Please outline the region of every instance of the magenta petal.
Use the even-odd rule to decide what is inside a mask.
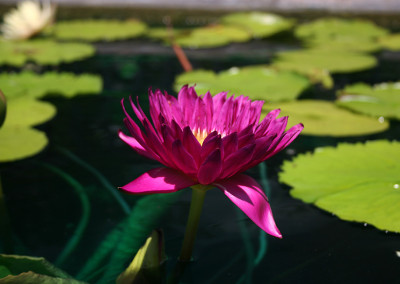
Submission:
[[[216,149],[207,157],[200,167],[198,173],[198,177],[199,183],[207,185],[215,181],[219,176],[221,172],[222,168],[222,164],[221,153],[220,149]]]
[[[220,181],[214,185],[221,189],[225,195],[247,215],[256,225],[269,234],[281,238],[282,236],[277,227],[273,218],[272,212],[267,198],[260,186],[254,179],[246,175],[240,174],[226,180]]]
[[[183,146],[182,142],[179,140],[175,140],[172,145],[172,152],[175,163],[179,168],[181,170],[185,173],[188,174],[193,174],[197,172],[197,165],[194,159],[191,155]]]
[[[120,139],[130,146],[139,154],[154,160],[159,160],[153,154],[149,152],[134,138],[126,135],[120,130],[118,134],[119,134]]]
[[[180,172],[169,168],[157,168],[149,171],[139,177],[133,181],[124,186],[119,188],[129,193],[136,194],[168,193],[177,191],[184,188],[197,184],[197,182]]]

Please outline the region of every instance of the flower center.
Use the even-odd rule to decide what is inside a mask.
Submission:
[[[205,139],[208,135],[209,134],[206,130],[202,129],[195,129],[197,130],[192,130],[193,133],[196,139],[199,141],[200,145],[202,145]]]

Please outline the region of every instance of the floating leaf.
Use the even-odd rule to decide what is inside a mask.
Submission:
[[[43,258],[39,257],[35,257],[15,255],[10,255],[0,254],[0,264],[8,269],[14,275],[29,271],[31,271],[39,274],[44,275],[63,278],[69,278],[70,276],[63,271],[54,266]]]
[[[147,27],[145,23],[135,19],[131,19],[126,21],[110,20],[79,20],[59,22],[55,24],[53,30],[55,37],[65,40],[75,40],[98,41],[112,41],[137,37],[142,35],[145,32]]]
[[[320,70],[325,70],[334,73],[343,73],[359,71],[371,68],[377,65],[377,61],[374,57],[369,55],[346,51],[331,51],[328,49],[311,49],[307,50],[302,50],[290,51],[278,53],[277,58],[274,60],[272,65],[285,70],[291,70],[306,74],[315,73]]]
[[[388,118],[400,119],[400,82],[395,83],[382,83],[372,87],[364,83],[360,83],[348,86],[343,90],[339,91],[340,96],[337,101],[338,105],[345,107],[357,112],[377,117],[381,119]]]
[[[125,271],[118,277],[116,282],[117,284],[150,283],[162,283],[162,270],[161,272],[162,265],[166,260],[163,236],[161,231],[156,231],[154,230],[151,235],[147,239],[145,243],[139,250],[131,263]]]
[[[191,31],[190,29],[173,28],[169,30],[165,27],[156,27],[152,28],[149,28],[146,33],[145,36],[152,39],[165,41],[163,42],[168,43],[170,42],[170,34],[171,32],[174,39],[185,36],[189,35]]]
[[[247,41],[251,39],[251,35],[243,29],[236,27],[232,26],[216,25],[204,27],[197,28],[192,30],[192,32],[185,36],[180,36],[175,39],[176,43],[183,47],[198,48],[207,48],[221,46],[226,45],[232,42],[243,42]]]
[[[75,75],[72,73],[63,73],[49,72],[42,75],[39,75],[32,72],[24,72],[17,74],[12,74],[6,73],[0,74],[0,85],[4,93],[9,100],[17,97],[32,98],[40,98],[47,94],[59,94],[69,98],[81,94],[98,94],[102,88],[102,81],[100,77],[96,75],[82,74],[84,75]]]
[[[329,52],[342,51],[363,52],[367,52],[367,53],[379,51],[383,47],[378,41],[368,38],[362,39],[355,37],[335,37],[335,38],[327,40],[324,38],[317,38],[305,40],[304,43],[308,48],[321,49],[327,50]]]
[[[291,195],[308,203],[313,203],[317,206],[332,213],[345,220],[369,223],[381,230],[400,232],[400,213],[398,206],[400,199],[399,173],[400,169],[400,142],[379,141],[370,141],[364,144],[340,144],[335,148],[329,147],[319,148],[312,154],[308,153],[297,156],[293,161],[284,163],[280,175],[280,181],[292,185]]]
[[[341,40],[348,38],[356,38],[360,40],[367,39],[372,39],[388,34],[387,30],[374,24],[373,22],[357,19],[322,18],[309,23],[306,23],[298,26],[295,31],[296,36],[302,39],[325,39],[329,44],[329,41],[338,39]]]
[[[51,104],[47,102],[39,101],[32,99],[27,99],[19,98],[9,100],[8,107],[8,111],[5,123],[8,127],[13,126],[21,127],[24,126],[32,126],[40,124],[45,122],[49,120],[56,115],[56,108]]]
[[[7,102],[5,97],[2,91],[0,89],[0,127],[2,126],[5,120],[7,108]]]
[[[235,13],[222,17],[221,22],[225,24],[238,26],[245,29],[255,37],[267,37],[275,34],[292,28],[294,24],[294,20],[286,19],[280,16],[268,13],[256,12],[252,12],[246,13]]]
[[[95,53],[95,49],[90,45],[83,43],[60,43],[49,40],[34,40],[30,41],[0,41],[0,64],[6,64],[16,66],[22,66],[29,61],[33,61],[40,64],[51,65],[56,65],[62,63],[66,63],[86,58],[91,56]]]
[[[5,124],[0,130],[0,162],[8,162],[29,157],[34,155],[43,150],[48,143],[47,137],[44,132],[24,126],[18,127],[11,126],[9,127]]]
[[[399,51],[400,49],[400,34],[398,33],[396,34],[392,34],[379,38],[379,43],[383,48],[394,51]]]
[[[361,115],[358,115],[344,109],[338,107],[333,103],[325,101],[307,100],[301,100],[303,101],[285,102],[287,103],[264,104],[263,109],[263,113],[266,114],[271,110],[280,108],[282,111],[281,116],[289,116],[290,120],[288,124],[292,125],[296,122],[302,122],[305,126],[305,127],[301,134],[321,136],[333,136],[338,137],[364,135],[380,132],[386,130],[389,126],[388,122]]]
[[[244,95],[249,97],[254,100],[259,99],[270,101],[277,101],[292,100],[299,96],[301,92],[307,88],[310,84],[308,79],[296,73],[285,71],[280,71],[264,66],[253,66],[249,67],[237,68],[235,67],[217,74],[211,71],[200,70],[184,73],[177,77],[175,81],[174,87],[177,92],[183,85],[188,84],[192,85],[195,84],[195,88],[198,93],[204,93],[208,91],[214,94],[224,91],[229,91],[236,95]]]

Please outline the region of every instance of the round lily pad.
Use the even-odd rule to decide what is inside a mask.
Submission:
[[[357,112],[377,117],[381,119],[387,118],[400,119],[400,82],[395,83],[382,83],[374,86],[370,86],[364,83],[360,83],[348,86],[339,92],[339,97],[337,101],[338,105],[345,107]]]
[[[300,101],[286,102],[284,103],[264,104],[263,109],[263,114],[265,115],[271,110],[280,108],[282,111],[280,116],[289,116],[290,119],[288,127],[295,124],[290,122],[302,122],[305,127],[301,134],[307,135],[324,136],[344,137],[345,136],[356,136],[377,133],[386,130],[389,126],[388,122],[383,120],[353,113],[347,110],[338,107],[333,103],[325,101],[311,100],[302,100]]]
[[[137,37],[143,35],[147,28],[146,24],[136,19],[130,19],[126,21],[110,20],[80,20],[59,22],[55,24],[53,28],[54,36],[60,39],[67,40],[103,41],[112,41]]]
[[[195,88],[198,93],[205,93],[209,91],[213,94],[225,91],[228,91],[236,95],[244,95],[249,97],[254,100],[258,99],[273,102],[279,101],[292,100],[299,96],[301,92],[307,88],[310,84],[309,80],[303,76],[292,72],[282,71],[275,70],[266,66],[250,66],[252,67],[232,68],[217,74],[212,71],[201,70],[184,73],[176,78],[174,87],[177,92],[185,84],[195,85]]]
[[[400,49],[400,34],[398,33],[396,34],[392,34],[379,38],[379,43],[382,47],[383,48],[393,51],[399,51]]]
[[[185,36],[179,36],[175,39],[176,43],[183,47],[198,48],[205,48],[216,47],[226,45],[232,42],[245,42],[251,39],[251,35],[245,30],[241,28],[232,26],[218,25],[209,26],[193,29],[192,32]]]
[[[68,98],[81,94],[98,94],[102,88],[102,81],[100,76],[87,74],[77,75],[70,73],[62,73],[50,72],[39,75],[32,72],[23,72],[18,74],[4,73],[0,74],[0,85],[4,93],[8,99],[11,99],[19,97],[30,98],[40,98],[47,94],[58,94]]]
[[[290,19],[286,19],[280,16],[274,14],[258,12],[247,12],[242,13],[235,13],[227,15],[221,18],[221,23],[237,26],[245,29],[252,34],[253,37],[259,37],[257,38],[267,37],[275,34],[292,28],[295,22]]]
[[[8,162],[17,160],[29,157],[34,155],[43,150],[48,143],[47,137],[44,132],[24,126],[16,126],[12,125],[8,126],[6,122],[0,130],[0,162]]]
[[[374,57],[369,55],[346,51],[332,51],[328,49],[311,49],[305,50],[290,51],[278,53],[277,57],[273,62],[273,66],[287,70],[292,70],[306,74],[315,72],[315,70],[326,70],[332,73],[344,73],[365,70],[373,67],[377,65],[377,61]]]
[[[66,63],[84,59],[95,54],[95,49],[90,45],[83,43],[60,43],[49,40],[34,40],[30,41],[0,41],[0,64],[6,64],[16,66],[22,66],[29,61],[33,61],[39,64],[50,65],[57,65],[61,63]]]
[[[349,38],[365,39],[367,38],[372,39],[388,34],[387,30],[374,24],[373,22],[357,19],[322,18],[311,22],[300,25],[296,28],[295,33],[296,36],[302,39],[325,39],[328,43],[332,40],[342,40]]]
[[[341,51],[363,52],[366,53],[376,52],[382,49],[382,46],[377,40],[369,38],[359,38],[350,36],[352,37],[337,37],[328,40],[324,38],[316,38],[304,40],[304,45],[309,48],[318,49],[324,49],[330,52]]]
[[[336,215],[343,220],[353,221],[371,224],[379,229],[396,232],[400,232],[400,212],[398,208],[400,201],[400,182],[399,178],[400,166],[400,142],[378,141],[370,141],[364,144],[340,144],[335,148],[331,147],[317,148],[314,153],[300,154],[292,161],[284,162],[280,176],[280,181],[292,186],[291,195],[308,203],[312,203],[319,207]]]
[[[52,104],[47,102],[39,101],[32,99],[19,98],[17,99],[12,99],[8,101],[7,116],[6,115],[5,125],[10,126],[32,126],[40,124],[45,122],[49,120],[55,116],[56,112],[56,108]]]

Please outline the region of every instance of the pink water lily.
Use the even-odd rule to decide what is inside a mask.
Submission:
[[[274,155],[290,144],[304,128],[302,124],[295,125],[285,132],[288,117],[277,118],[280,110],[273,110],[259,123],[263,101],[252,101],[245,96],[230,97],[224,92],[211,96],[209,92],[201,96],[197,95],[193,87],[184,86],[180,91],[177,98],[157,90],[149,92],[151,122],[137,103],[130,102],[134,112],[143,127],[139,127],[125,109],[123,99],[122,104],[126,117],[123,121],[132,136],[128,136],[121,131],[118,136],[138,153],[151,159],[158,161],[166,166],[148,171],[120,189],[135,194],[169,193],[200,184],[218,188],[256,224],[267,233],[280,238],[281,234],[276,226],[268,200],[261,187],[255,180],[243,172]]]

